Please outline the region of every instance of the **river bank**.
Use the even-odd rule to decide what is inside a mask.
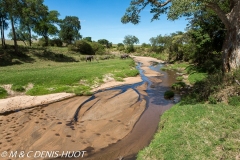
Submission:
[[[128,88],[115,88],[114,90],[108,89],[102,90],[92,96],[78,96],[54,103],[37,106],[31,109],[21,108],[22,110],[18,112],[9,112],[0,116],[1,125],[0,129],[1,145],[0,151],[11,150],[21,150],[28,151],[32,150],[65,151],[73,151],[86,150],[90,159],[111,159],[114,157],[133,155],[149,143],[157,127],[159,120],[159,116],[173,104],[171,101],[164,100],[162,95],[174,78],[173,76],[165,75],[153,70],[148,69],[148,67],[154,59],[143,57],[133,57],[136,62],[142,64],[141,67],[144,70],[143,79],[151,79],[144,83],[136,83]],[[163,76],[162,86],[159,86],[160,80],[157,80]],[[158,87],[166,88],[160,91]],[[131,142],[130,149],[126,147]],[[171,80],[166,78],[171,76]],[[98,156],[98,152],[103,155]],[[110,147],[112,151],[108,152]],[[149,85],[150,82],[154,85]]]

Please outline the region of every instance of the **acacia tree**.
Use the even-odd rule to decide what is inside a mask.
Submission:
[[[50,35],[56,35],[58,32],[58,28],[54,25],[58,23],[59,23],[59,18],[58,20],[59,12],[55,10],[47,12],[48,8],[46,6],[45,10],[45,14],[42,14],[39,21],[35,24],[35,26],[33,30],[39,35],[43,36],[43,37],[45,41],[46,46],[48,46],[48,40]]]
[[[65,42],[69,44],[70,44],[74,41],[79,40],[81,37],[80,33],[79,32],[79,31],[81,28],[80,22],[78,17],[72,16],[66,16],[65,19],[63,19],[60,25],[61,31],[60,29],[59,37]]]
[[[139,43],[139,39],[135,36],[131,35],[127,35],[126,37],[125,35],[123,42],[127,47],[127,52],[134,52],[134,44],[138,44]]]
[[[130,22],[136,24],[140,22],[140,13],[146,6],[151,5],[151,13],[153,13],[153,17],[152,20],[157,20],[161,14],[167,13],[169,19],[174,20],[182,16],[190,16],[197,11],[203,10],[207,8],[215,12],[215,13],[220,19],[224,25],[226,30],[226,34],[224,43],[222,47],[222,51],[223,71],[227,72],[233,69],[240,67],[240,31],[239,33],[240,25],[240,1],[238,0],[195,0],[183,0],[185,1],[179,0],[132,0],[129,8],[127,8],[125,15],[121,18],[122,23],[126,23]]]
[[[43,3],[43,0],[22,0],[22,8],[20,22],[19,31],[23,33],[22,34],[18,33],[18,37],[20,35],[22,35],[23,40],[27,40],[30,46],[31,46],[32,42],[32,38],[33,39],[37,36],[32,35],[32,31],[37,23],[42,19],[40,18],[47,14],[47,5],[46,7]]]
[[[112,47],[112,43],[105,39],[99,39],[98,42],[99,43],[107,47],[108,48]]]

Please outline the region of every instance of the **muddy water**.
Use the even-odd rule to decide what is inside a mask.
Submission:
[[[117,143],[110,145],[106,148],[103,148],[102,150],[87,157],[84,159],[99,160],[106,160],[119,159],[124,158],[124,160],[129,159],[127,160],[132,160],[136,159],[136,155],[138,151],[142,149],[149,144],[153,136],[157,129],[161,115],[167,110],[174,104],[172,100],[166,100],[164,97],[164,92],[170,89],[170,86],[174,83],[177,76],[175,71],[168,71],[164,72],[159,70],[165,65],[159,64],[150,67],[151,69],[159,72],[163,74],[163,76],[159,77],[162,81],[162,83],[154,83],[150,81],[148,77],[145,76],[143,72],[140,68],[140,63],[137,68],[139,69],[143,82],[129,86],[125,86],[113,88],[111,89],[126,89],[130,87],[135,88],[143,83],[147,83],[148,85],[146,92],[147,92],[148,96],[144,96],[147,102],[147,106],[146,109],[138,121],[135,125],[132,131],[123,139]],[[177,94],[174,99],[178,99],[180,98]]]

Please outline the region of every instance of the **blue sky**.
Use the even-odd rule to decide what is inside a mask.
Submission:
[[[186,27],[187,21],[183,18],[179,20],[173,21],[168,21],[165,15],[160,17],[160,20],[151,22],[152,14],[148,12],[151,10],[147,8],[141,12],[141,21],[138,25],[128,24],[121,24],[121,18],[124,14],[126,9],[130,4],[130,0],[44,0],[44,4],[48,6],[50,10],[57,10],[60,14],[59,18],[63,19],[67,16],[77,16],[81,23],[81,27],[80,34],[84,37],[92,37],[92,40],[96,41],[99,39],[106,39],[114,44],[121,43],[126,35],[133,35],[139,38],[140,44],[145,43],[149,43],[149,39],[152,37],[155,37],[160,34],[164,35],[172,33],[178,31],[183,31]]]

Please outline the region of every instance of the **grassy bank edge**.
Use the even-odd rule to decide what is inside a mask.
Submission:
[[[240,106],[235,106],[220,104],[212,105],[214,104],[205,104],[185,105],[177,104],[164,113],[159,124],[159,128],[150,144],[138,153],[137,158],[139,160],[153,160],[170,159],[168,160],[177,159],[240,159],[240,118],[239,114],[240,110]]]
[[[153,160],[170,159],[168,160],[177,159],[240,159],[240,117],[238,113],[240,110],[240,105],[233,106],[220,103],[216,104],[200,104],[186,105],[180,103],[175,105],[163,114],[159,123],[158,131],[155,134],[153,139],[149,145],[137,153],[137,160]],[[163,70],[174,70],[188,76],[185,82],[192,84],[207,78],[208,74],[200,69],[191,64],[184,62],[178,62],[165,66]],[[182,76],[179,76],[180,81],[184,80]],[[158,59],[162,59],[159,56]]]

